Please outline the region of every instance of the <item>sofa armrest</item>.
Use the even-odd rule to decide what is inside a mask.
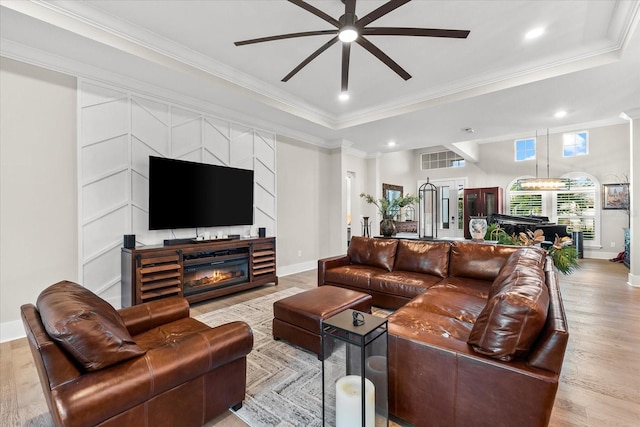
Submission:
[[[185,299],[181,297],[171,297],[132,306],[131,307],[121,308],[118,312],[132,337],[148,330],[189,316],[189,302]]]
[[[165,346],[150,350],[143,356],[100,370],[85,374],[52,390],[53,400],[58,408],[61,417],[66,417],[63,425],[76,426],[96,425],[105,420],[144,402],[168,390],[194,379],[228,363],[244,357],[253,349],[253,335],[249,326],[243,322],[232,322],[205,331],[185,336]],[[65,408],[74,408],[67,412]]]
[[[321,286],[325,284],[324,280],[326,271],[329,269],[350,264],[351,262],[350,255],[343,255],[321,259],[318,260],[318,286]]]

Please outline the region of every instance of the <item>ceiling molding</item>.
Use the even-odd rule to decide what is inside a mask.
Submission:
[[[473,80],[441,89],[436,93],[422,93],[388,104],[377,104],[371,107],[339,116],[331,112],[321,110],[273,86],[167,39],[77,1],[62,1],[54,3],[42,1],[3,0],[2,5],[24,14],[95,41],[176,71],[195,76],[221,84],[243,96],[332,130],[341,130],[434,107],[440,105],[519,86],[615,62],[619,59],[640,18],[640,2],[618,2],[611,20],[609,31],[612,37],[612,45],[589,53],[532,69],[500,76],[476,76]]]
[[[334,119],[318,111],[311,111],[311,107],[297,104],[278,95],[261,93],[258,88],[250,88],[215,74],[213,70],[201,64],[187,60],[183,55],[179,56],[173,53],[145,43],[130,36],[73,13],[57,5],[45,2],[35,2],[16,0],[4,0],[2,6],[89,39],[179,72],[215,82],[238,92],[238,96],[246,97],[326,127],[332,129],[336,129],[336,123]]]

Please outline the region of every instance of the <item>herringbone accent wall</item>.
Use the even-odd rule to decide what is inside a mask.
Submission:
[[[266,227],[268,235],[276,235],[276,179],[275,134],[246,126],[193,109],[92,82],[81,80],[79,84],[78,120],[79,126],[78,170],[79,204],[80,275],[83,285],[102,296],[116,307],[120,307],[120,255],[124,234],[136,234],[137,245],[155,245],[173,237],[195,237],[196,229],[148,231],[148,159],[149,155],[255,170],[254,201],[254,227]],[[250,227],[209,228],[212,235],[219,233],[247,235],[251,233]]]

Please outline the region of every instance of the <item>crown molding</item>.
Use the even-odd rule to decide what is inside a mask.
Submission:
[[[149,33],[111,17],[89,9],[80,2],[62,2],[54,4],[46,1],[38,1],[4,0],[1,5],[28,16],[105,45],[175,71],[212,81],[237,92],[241,96],[252,99],[261,103],[331,129],[336,129],[335,117],[294,99],[283,91],[278,91],[272,87],[268,90],[266,85],[237,70],[225,66],[171,41]],[[110,24],[104,26],[103,20]],[[131,32],[142,38],[134,37]]]
[[[380,104],[340,116],[320,109],[275,87],[190,49],[81,2],[65,0],[56,2],[3,0],[1,4],[24,14],[165,67],[221,84],[237,92],[238,96],[243,96],[332,130],[340,130],[433,107],[439,105],[490,93],[615,62],[620,59],[640,19],[640,1],[626,2],[617,2],[609,27],[611,45],[596,49],[586,54],[527,70],[523,70],[498,76],[486,74],[456,85],[442,88],[437,92],[422,92],[388,104]]]

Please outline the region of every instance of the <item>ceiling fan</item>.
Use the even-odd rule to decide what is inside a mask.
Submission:
[[[380,60],[406,81],[412,76],[364,36],[409,36],[455,38],[466,38],[471,31],[465,30],[396,27],[370,27],[369,24],[412,0],[391,0],[361,18],[355,16],[356,0],[341,0],[345,5],[345,13],[337,20],[306,2],[302,0],[287,0],[292,3],[333,25],[337,29],[312,31],[284,34],[234,42],[235,46],[240,46],[264,42],[317,35],[328,35],[335,34],[335,36],[311,54],[281,80],[285,83],[314,59],[338,41],[342,41],[342,57],[341,88],[342,92],[347,92],[348,86],[349,65],[351,42],[354,41]]]

